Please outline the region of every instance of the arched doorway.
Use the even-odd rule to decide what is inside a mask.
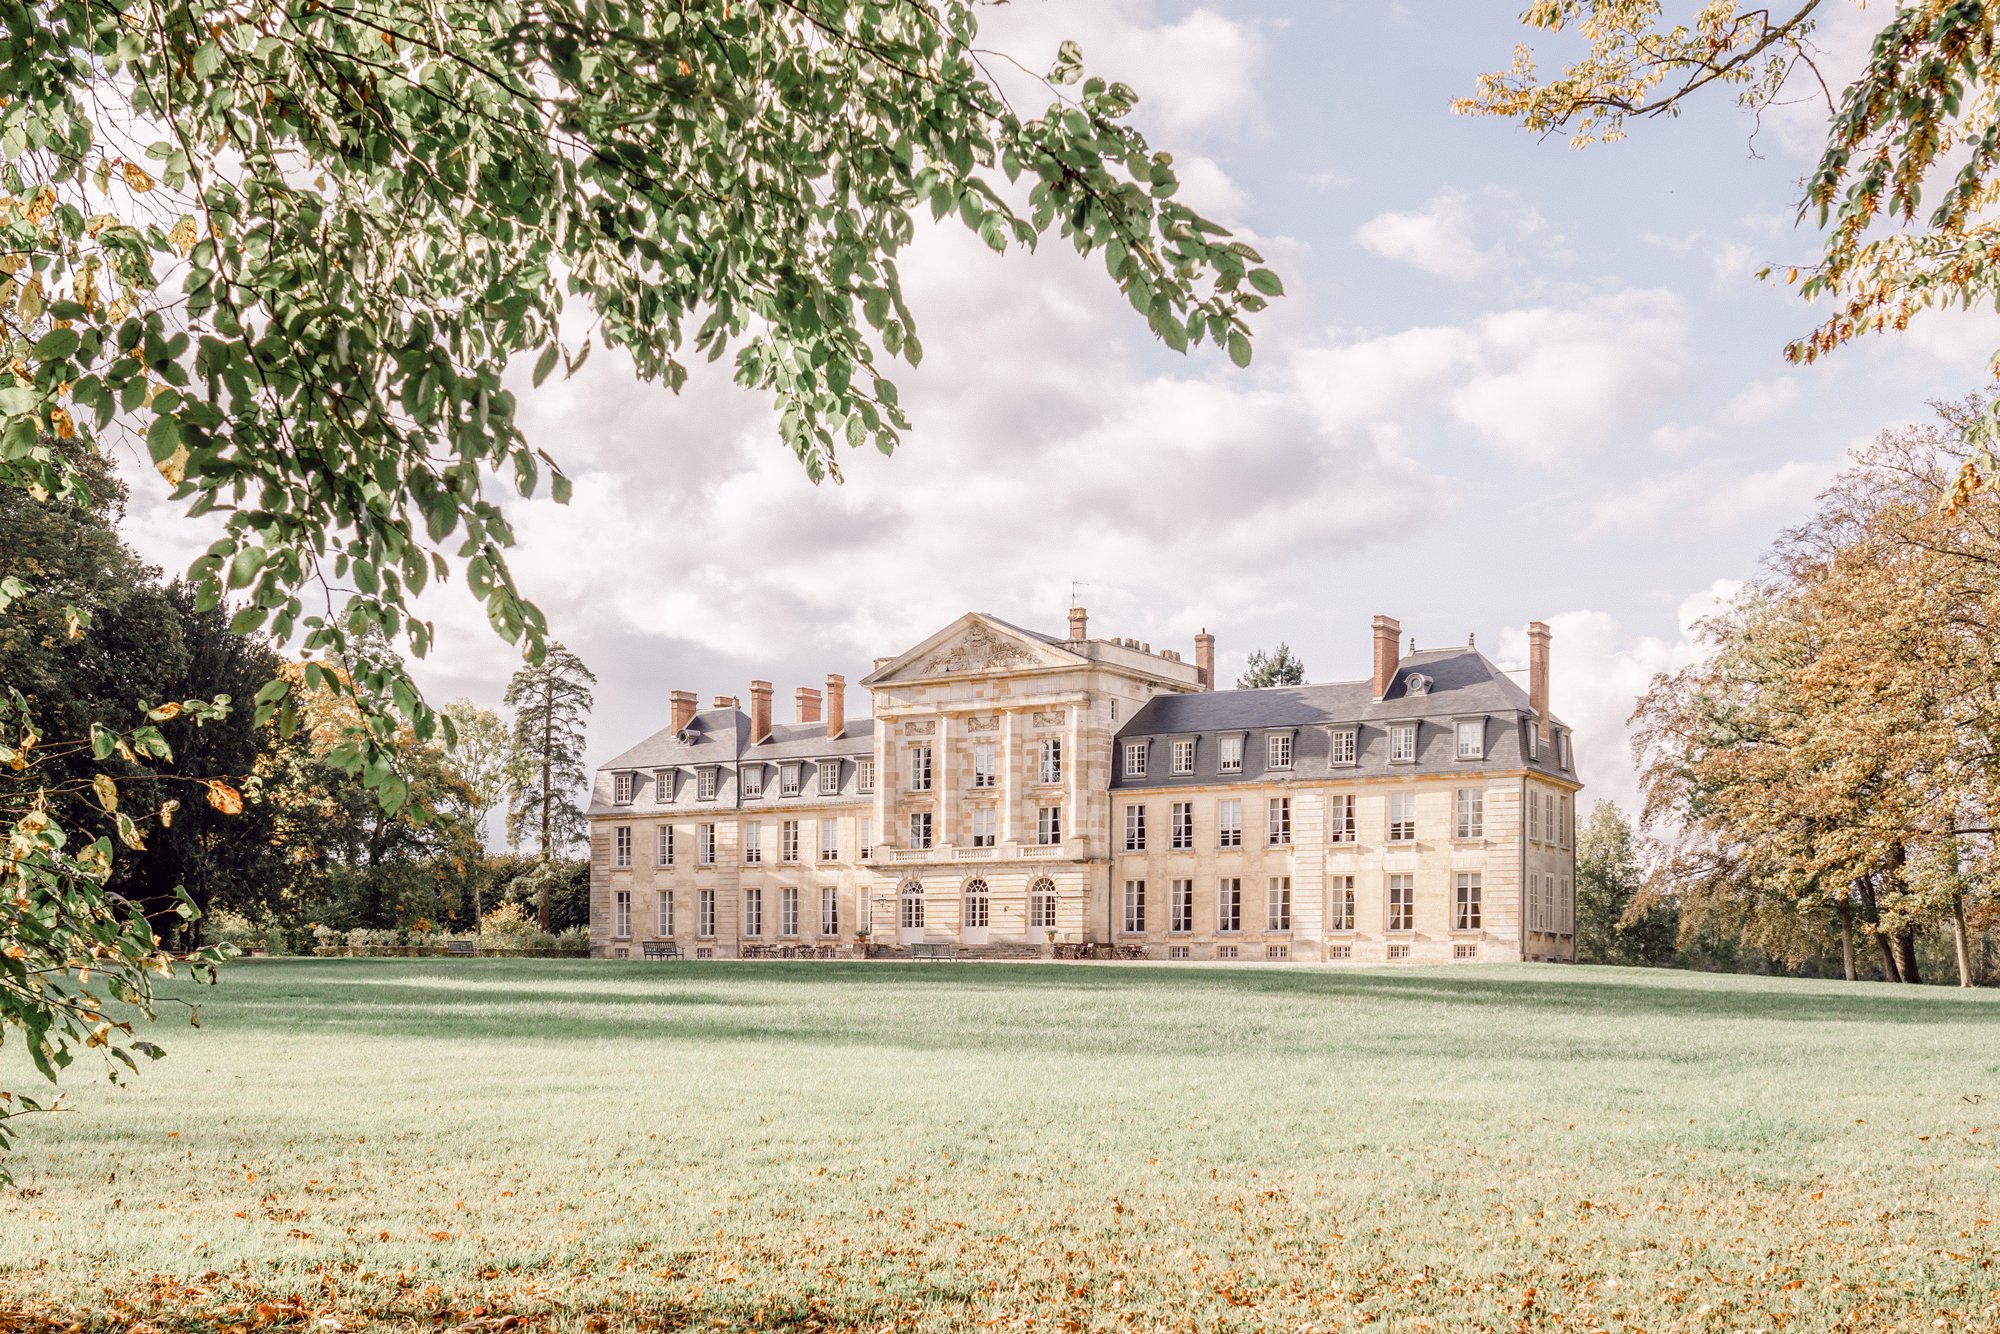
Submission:
[[[918,880],[912,879],[903,883],[899,890],[898,929],[898,944],[905,946],[921,942],[925,939],[925,908],[922,885]]]
[[[990,916],[990,893],[987,883],[982,879],[975,878],[966,882],[963,892],[963,907],[961,943],[968,946],[982,946],[988,943]]]
[[[1056,925],[1057,915],[1057,892],[1053,880],[1045,876],[1036,878],[1029,886],[1029,915],[1030,939],[1038,943],[1049,940]]]

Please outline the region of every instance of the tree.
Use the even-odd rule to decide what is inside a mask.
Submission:
[[[1521,15],[1531,30],[1581,37],[1586,50],[1549,77],[1542,74],[1528,45],[1517,46],[1510,68],[1481,76],[1473,94],[1453,104],[1462,113],[1507,117],[1538,134],[1568,132],[1573,147],[1622,139],[1631,121],[1673,116],[1710,89],[1731,88],[1753,114],[1794,95],[1825,102],[1828,135],[1816,167],[1804,175],[1798,215],[1818,226],[1821,238],[1817,260],[1765,270],[1828,309],[1818,326],[1786,345],[1788,360],[1808,363],[1869,332],[1899,331],[1926,308],[1990,305],[2000,291],[1999,147],[1992,138],[1989,109],[1999,87],[1994,7],[1985,1],[1885,5],[1865,67],[1844,89],[1826,84],[1811,37],[1826,0],[1796,0],[1774,7],[1748,0],[1704,1],[1686,22],[1665,17],[1659,0],[1540,0]],[[2000,425],[1990,404],[1975,433],[1976,451],[1956,478],[1956,497],[2000,478],[1993,447]]]
[[[1585,961],[1602,964],[1659,965],[1673,961],[1677,925],[1668,904],[1640,901],[1644,879],[1631,822],[1615,802],[1599,801],[1578,832],[1575,894],[1578,956]]]
[[[1263,650],[1254,650],[1249,657],[1246,671],[1237,679],[1236,686],[1240,689],[1253,689],[1280,686],[1303,685],[1307,679],[1304,664],[1292,652],[1282,641],[1268,657]]]
[[[468,794],[463,818],[482,850],[486,844],[486,824],[493,812],[504,803],[515,786],[517,765],[510,730],[497,714],[462,698],[445,705],[444,714],[452,723],[453,739],[448,760]],[[483,916],[482,886],[475,886],[474,923]]]
[[[513,747],[516,758],[516,784],[510,804],[508,827],[510,841],[517,847],[524,837],[536,840],[540,857],[547,861],[587,837],[587,818],[576,796],[588,786],[588,775],[584,767],[585,731],[596,677],[561,644],[551,644],[543,662],[518,669],[509,683],[504,703],[514,711]],[[549,907],[546,889],[539,899],[540,928],[549,930]]]

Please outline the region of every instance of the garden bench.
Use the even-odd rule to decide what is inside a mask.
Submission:
[[[955,961],[957,957],[955,948],[952,944],[944,942],[918,942],[909,946],[911,961]]]
[[[682,958],[682,953],[678,944],[671,942],[642,942],[643,957],[648,960],[668,960]]]
[[[446,943],[446,952],[448,956],[476,956],[479,952],[477,942],[453,940]]]

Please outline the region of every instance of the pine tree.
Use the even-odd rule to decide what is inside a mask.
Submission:
[[[1259,649],[1251,653],[1245,673],[1236,681],[1237,689],[1247,689],[1300,685],[1306,683],[1306,670],[1303,662],[1294,655],[1286,643],[1281,642],[1270,655]]]
[[[504,703],[515,712],[513,742],[519,766],[509,806],[508,836],[517,847],[524,838],[535,838],[541,859],[548,860],[587,837],[586,815],[577,798],[588,782],[584,767],[585,725],[593,700],[591,688],[597,680],[580,659],[560,644],[551,642],[541,665],[524,665],[510,680]],[[539,901],[540,929],[547,931],[549,906],[546,891]]]

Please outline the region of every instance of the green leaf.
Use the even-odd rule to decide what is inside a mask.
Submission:
[[[1250,340],[1240,331],[1233,330],[1228,334],[1227,349],[1231,360],[1239,368],[1248,367],[1252,359],[1252,348]]]
[[[1283,295],[1283,286],[1277,274],[1266,268],[1252,268],[1247,276],[1249,282],[1257,291],[1268,297],[1278,297]]]

